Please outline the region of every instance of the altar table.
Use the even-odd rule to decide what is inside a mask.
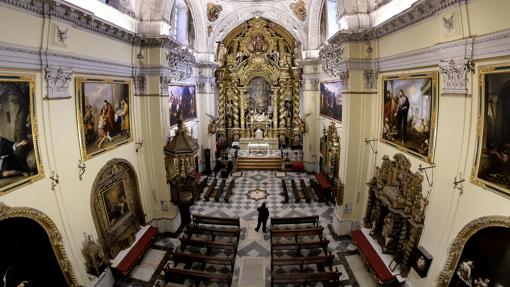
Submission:
[[[267,151],[267,154],[269,154],[269,144],[267,143],[249,143],[248,146],[248,154],[252,151]]]

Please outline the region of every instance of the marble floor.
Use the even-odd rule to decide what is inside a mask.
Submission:
[[[292,172],[280,173],[272,171],[244,171],[234,174],[229,179],[235,178],[236,182],[233,194],[230,199],[230,203],[205,201],[198,201],[191,208],[191,213],[219,217],[239,217],[241,222],[241,234],[236,257],[232,286],[236,287],[253,286],[270,286],[270,260],[271,256],[270,249],[269,233],[255,232],[254,228],[257,221],[257,208],[264,201],[270,212],[270,216],[283,217],[314,215],[319,215],[321,226],[325,227],[324,232],[325,238],[330,241],[328,248],[331,253],[335,255],[334,266],[342,273],[340,286],[365,287],[376,286],[373,279],[364,268],[360,261],[357,249],[352,243],[350,237],[344,236],[338,237],[327,227],[332,224],[333,208],[331,204],[314,202],[310,203],[282,203],[283,199],[281,184],[281,177],[290,182],[291,179],[304,179],[307,184],[312,175],[305,173],[296,173]],[[173,249],[179,245],[178,239],[162,237],[153,244],[153,248],[168,251],[159,264],[151,263],[154,272],[149,276],[150,271],[145,267],[143,278],[150,278],[147,282],[136,278],[131,278],[129,284],[121,284],[121,286],[191,286],[191,283],[187,281],[182,285],[170,283],[165,285],[162,269]],[[243,269],[243,262],[256,266],[257,274],[246,275]],[[290,202],[294,202],[293,194],[289,192]],[[202,283],[201,286],[216,286],[216,284],[210,284],[206,285]],[[132,272],[131,277],[136,277],[136,272]],[[265,272],[259,269],[265,266]],[[249,284],[245,282],[251,282],[256,284]],[[149,258],[147,262],[153,262]]]

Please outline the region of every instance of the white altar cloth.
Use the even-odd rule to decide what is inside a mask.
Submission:
[[[269,144],[267,143],[249,143],[248,146],[248,154],[252,151],[262,151],[266,150],[269,155]]]

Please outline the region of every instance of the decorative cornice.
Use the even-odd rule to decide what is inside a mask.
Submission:
[[[72,70],[66,67],[58,66],[51,66],[45,68],[45,77],[47,88],[47,99],[57,99],[70,98],[69,85],[71,81]]]
[[[336,77],[340,75],[340,71],[341,72],[346,70],[346,63],[343,57],[344,50],[343,45],[339,44],[328,44],[323,47],[320,52],[320,61],[323,72],[332,77]]]
[[[147,78],[145,75],[141,74],[134,76],[134,83],[135,91],[135,95],[142,95],[145,93],[145,89],[147,80]]]
[[[443,94],[468,94],[468,74],[471,70],[471,62],[468,60],[453,60],[445,61],[439,64],[439,69],[443,76],[442,86],[443,90]]]
[[[373,90],[377,88],[378,72],[373,70],[366,70],[362,71],[363,84],[365,89]]]

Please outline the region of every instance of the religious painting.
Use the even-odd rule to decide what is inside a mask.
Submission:
[[[43,177],[43,171],[40,159],[38,145],[38,133],[34,100],[35,88],[35,80],[33,76],[19,75],[12,75],[6,74],[0,76],[0,196],[16,187],[35,181]]]
[[[418,246],[420,247],[415,248],[411,265],[421,278],[422,278],[426,277],[432,261],[432,257],[422,246]]]
[[[131,83],[127,80],[109,80],[85,78],[76,78],[77,104],[77,114],[80,131],[81,154],[84,159],[89,159],[101,153],[112,149],[131,140],[132,136],[131,131],[130,111],[131,105],[130,97],[131,91]]]
[[[272,115],[272,109],[270,99],[270,87],[268,82],[262,77],[256,77],[249,81],[247,88],[248,98],[248,108],[250,112],[254,111],[258,114],[264,113],[267,115]]]
[[[170,125],[171,127],[177,125],[177,124],[181,111],[183,116],[183,120],[186,121],[193,119],[197,117],[196,96],[195,86],[187,85],[169,85],[169,105]]]
[[[102,192],[102,197],[106,214],[107,220],[111,229],[114,226],[129,212],[129,207],[127,199],[123,179],[114,183]]]
[[[429,163],[433,163],[433,157],[435,138],[435,129],[437,120],[438,102],[438,76],[437,72],[428,72],[419,74],[390,76],[383,77],[383,81],[381,94],[383,95],[383,128],[381,140],[401,150],[411,154]]]
[[[320,93],[321,97],[320,101],[320,114],[325,117],[340,122],[342,121],[342,101],[343,103],[342,93],[343,87],[341,82],[321,82],[320,85]]]
[[[510,130],[508,126],[510,119],[510,66],[497,66],[480,68],[480,96],[477,129],[477,146],[475,159],[475,163],[472,174],[472,181],[481,186],[500,193],[510,198]]]

